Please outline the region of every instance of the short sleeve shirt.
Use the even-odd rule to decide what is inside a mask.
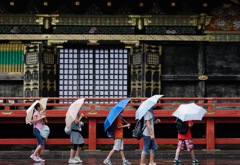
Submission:
[[[115,119],[114,124],[114,137],[115,139],[118,138],[122,139],[123,137],[123,128],[118,128],[118,126],[122,126],[122,120],[120,116],[119,116]]]
[[[178,133],[178,139],[183,139],[184,140],[188,139],[192,139],[191,130],[190,128],[189,128],[186,134],[183,135],[183,134]],[[193,122],[191,121],[187,121],[187,126],[189,124],[193,124]]]
[[[42,124],[42,119],[36,122],[34,122],[33,127],[39,129],[37,130],[42,130],[43,125]],[[40,112],[37,110],[36,109],[33,115],[33,116],[37,116],[37,118],[38,118],[42,117],[40,116]]]
[[[153,116],[152,112],[148,111],[147,112],[144,116],[144,127],[146,125],[146,121],[149,120],[150,120],[150,125],[153,133],[154,135],[154,127]],[[146,126],[143,132],[143,135],[148,136],[150,136],[150,134],[147,128]]]

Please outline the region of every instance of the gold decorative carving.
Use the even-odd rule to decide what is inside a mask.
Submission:
[[[209,25],[212,19],[212,16],[206,16],[206,19],[205,26]]]
[[[43,23],[44,17],[38,17],[40,18],[36,19],[36,21],[39,25],[43,25]]]
[[[43,25],[45,29],[49,29],[51,25],[55,25],[60,22],[59,21],[57,18],[59,15],[57,14],[49,14],[51,15],[47,14],[37,14],[36,17],[37,15],[38,19],[36,19],[36,21],[39,25]]]
[[[88,42],[87,45],[100,45],[100,43],[98,43],[98,40],[89,40],[89,44]]]
[[[211,16],[208,16],[204,13],[203,13],[199,15],[198,20],[198,27],[199,31],[201,28],[204,32],[205,29],[205,25],[206,27],[210,22],[212,18]]]
[[[121,40],[121,43],[122,41],[125,45],[138,46],[139,46],[139,41],[135,40],[137,41],[126,40],[128,41],[124,40]]]
[[[42,38],[45,39],[51,39],[51,35],[42,35]]]
[[[106,34],[106,35],[86,34],[79,35],[71,34],[60,34],[56,35],[52,34],[47,35],[31,34],[0,34],[0,40],[29,40],[33,41],[40,40],[44,39],[53,41],[54,40],[60,41],[60,40],[64,41],[69,40],[107,40],[134,41],[144,40],[151,41],[155,40],[170,41],[204,41],[204,36],[202,35],[173,35],[175,36],[169,35],[110,35]]]
[[[67,42],[69,40],[48,40],[48,45],[56,44],[59,45],[60,43],[60,45]]]
[[[208,80],[208,76],[206,75],[199,75],[198,78],[200,80]]]
[[[150,18],[152,16],[146,16],[142,19],[144,19],[144,26],[146,26],[150,24],[152,23],[150,22],[152,22]]]
[[[197,26],[198,24],[198,16],[194,15],[196,16],[190,16],[191,20],[190,19],[190,24],[193,26]]]
[[[133,49],[134,47],[138,47],[140,43],[139,41],[120,41],[124,43],[125,47],[125,48],[129,49],[130,54],[133,54]],[[129,64],[130,66],[130,62],[129,60]]]
[[[12,110],[2,110],[1,113],[2,111],[2,115],[11,115],[12,114]]]
[[[145,15],[147,16],[133,15],[129,15],[130,18],[132,18],[128,21],[131,25],[136,26],[137,26],[139,30],[143,29],[143,27],[149,25],[147,24],[151,23],[150,17],[152,16]]]

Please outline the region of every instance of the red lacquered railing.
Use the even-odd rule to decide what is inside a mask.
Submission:
[[[197,121],[200,123],[206,123],[206,137],[200,138],[194,138],[194,144],[205,144],[207,149],[215,149],[215,144],[240,144],[240,138],[215,138],[215,123],[240,123],[239,116],[240,118],[240,98],[169,98],[165,97],[160,99],[157,105],[158,109],[154,110],[155,116],[161,118],[161,124],[174,123],[175,119],[172,115],[173,112],[180,104],[185,103],[193,102],[207,109],[207,112],[202,121]],[[89,150],[96,150],[96,146],[99,144],[111,144],[113,143],[112,139],[106,138],[97,138],[97,124],[102,124],[107,116],[111,108],[119,101],[124,98],[85,98],[85,102],[81,110],[87,118],[88,128],[89,131],[88,136],[85,140]],[[9,122],[18,124],[19,123],[25,123],[26,110],[34,100],[41,99],[39,98],[9,97],[0,97],[1,105],[3,110],[0,110],[0,124],[6,124],[6,128]],[[52,97],[48,99],[46,114],[50,123],[64,123],[65,114],[71,102],[72,102],[79,98],[64,98]],[[123,116],[125,118],[131,123],[135,123],[135,113],[137,108],[145,98],[131,98],[131,99],[124,111]],[[11,138],[0,138],[0,144],[36,144],[36,138],[21,138],[17,139],[13,137]],[[70,144],[69,138],[49,138],[46,143],[47,145],[60,144]],[[172,138],[156,138],[157,144],[176,144],[178,139]],[[125,138],[125,144],[138,144],[140,149],[142,147],[142,140],[138,140],[131,138]]]

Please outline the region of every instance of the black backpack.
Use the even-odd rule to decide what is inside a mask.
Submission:
[[[136,124],[134,130],[133,128],[132,135],[133,137],[138,139],[139,141],[143,136],[143,132],[146,127],[146,125],[144,126],[143,127],[144,123],[144,117],[143,117],[139,120],[138,120]]]
[[[186,134],[189,128],[186,122],[183,122],[181,119],[177,118],[176,123],[176,128],[178,133],[182,134]]]

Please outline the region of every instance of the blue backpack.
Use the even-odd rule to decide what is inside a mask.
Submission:
[[[114,125],[110,125],[112,126],[109,126],[106,132],[108,137],[109,138],[113,138],[114,136]]]

